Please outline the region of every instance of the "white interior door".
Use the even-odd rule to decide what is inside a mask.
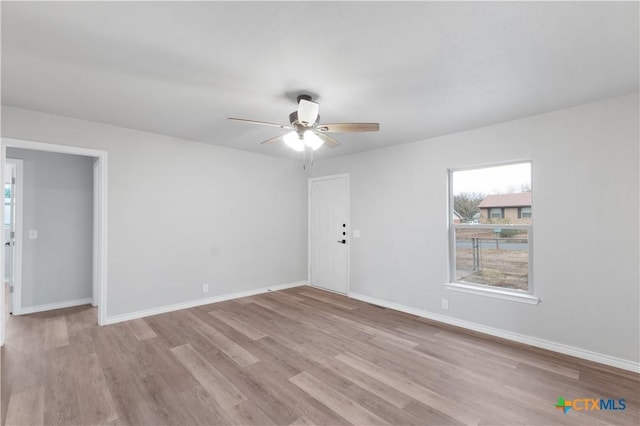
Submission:
[[[310,271],[309,276],[311,285],[325,289],[346,294],[348,290],[348,246],[349,242],[348,203],[348,175],[342,175],[323,178],[310,179],[309,192],[309,207]]]
[[[13,303],[14,281],[15,237],[16,225],[15,220],[16,216],[15,211],[16,170],[15,164],[8,162],[6,164],[4,180],[4,231],[5,239],[4,243],[5,257],[5,284],[8,288],[9,297],[8,298],[9,312],[12,313],[14,309]]]

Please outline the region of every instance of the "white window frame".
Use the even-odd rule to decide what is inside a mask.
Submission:
[[[448,183],[449,189],[449,207],[447,212],[449,235],[449,278],[444,287],[449,290],[530,304],[537,304],[541,301],[534,293],[533,262],[533,224],[499,224],[501,229],[526,229],[528,237],[528,291],[503,288],[488,285],[455,281],[456,267],[455,233],[456,229],[494,229],[497,224],[454,224],[452,212],[454,206],[453,183],[453,174],[459,171],[472,170],[524,163],[531,163],[532,181],[533,179],[533,168],[531,160],[519,160],[516,161],[488,164],[462,168],[449,169]],[[532,207],[533,205],[533,192],[532,194]],[[488,214],[490,215],[490,208]]]

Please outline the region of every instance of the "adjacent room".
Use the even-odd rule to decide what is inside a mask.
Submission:
[[[3,240],[0,303],[1,384],[0,425],[98,424],[165,425],[533,425],[640,424],[640,4],[636,2],[270,2],[166,1],[78,2],[1,2],[1,171],[4,179]]]

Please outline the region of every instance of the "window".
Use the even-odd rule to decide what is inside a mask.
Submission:
[[[501,208],[491,208],[489,214],[489,218],[495,219],[495,218],[499,219],[503,218],[503,209]]]
[[[530,244],[532,238],[531,199],[531,162],[522,162],[511,164],[490,166],[450,171],[450,251],[450,278],[446,288],[537,304],[537,298],[533,297],[532,272],[532,256]],[[461,219],[454,222],[454,210]]]

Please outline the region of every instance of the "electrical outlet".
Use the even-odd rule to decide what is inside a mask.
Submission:
[[[203,284],[202,287],[202,292],[204,293],[208,293],[209,291],[209,285],[207,284]]]
[[[448,310],[449,304],[448,299],[442,299],[442,309],[444,310]]]

